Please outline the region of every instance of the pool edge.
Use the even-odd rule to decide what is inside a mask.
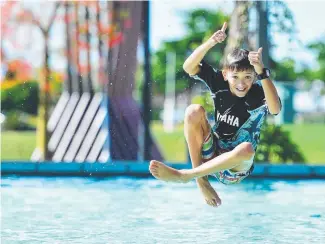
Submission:
[[[82,177],[101,176],[127,176],[150,177],[150,173],[148,169],[149,162],[128,161],[115,161],[112,163],[90,163],[86,162],[82,163],[74,162],[69,163],[63,162],[41,162],[19,161],[1,161],[1,174],[4,175],[40,176],[78,176]],[[250,178],[265,178],[298,179],[325,179],[325,166],[312,165],[294,164],[290,165],[284,164],[276,165],[266,164],[255,164],[255,168]],[[169,163],[167,164],[179,169],[191,168],[191,165],[187,163],[181,164],[182,163],[175,164]]]

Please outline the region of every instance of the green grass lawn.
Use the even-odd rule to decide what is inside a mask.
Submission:
[[[34,131],[3,131],[1,134],[1,160],[29,160],[35,148],[36,142],[36,132]]]
[[[325,125],[321,124],[304,124],[302,125],[283,125],[284,129],[290,132],[292,139],[299,147],[305,156],[308,163],[313,164],[320,164],[325,163]],[[187,161],[186,148],[186,144],[183,132],[183,126],[177,126],[172,133],[165,133],[161,123],[153,122],[151,125],[153,136],[158,146],[166,161],[173,162],[183,162]],[[36,141],[36,133],[33,131],[24,132],[4,131],[1,137],[1,160],[10,160],[14,159],[19,160],[29,160],[32,153],[35,147]]]
[[[173,132],[171,133],[166,133],[161,123],[154,122],[152,123],[151,124],[151,129],[154,139],[159,147],[160,151],[166,160],[166,161],[171,162],[187,162],[187,147],[183,131],[183,126],[181,125],[177,126]]]
[[[302,124],[300,125],[284,125],[282,126],[284,130],[289,131],[292,139],[299,147],[303,153],[306,158],[307,162],[315,164],[325,163],[325,124]]]

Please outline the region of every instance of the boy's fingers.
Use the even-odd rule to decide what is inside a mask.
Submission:
[[[260,47],[257,52],[253,51],[249,52],[249,55],[258,55],[262,53],[263,49],[264,48]]]
[[[227,28],[227,22],[224,22],[223,27],[222,25],[221,31],[225,32]]]

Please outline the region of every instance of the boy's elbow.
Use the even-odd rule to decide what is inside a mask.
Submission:
[[[185,72],[187,73],[187,67],[185,62],[182,67]]]
[[[190,69],[186,62],[183,64],[183,70],[187,73],[189,74],[190,73]]]
[[[270,114],[274,115],[278,115],[281,111],[281,106],[274,108],[270,109],[269,107],[269,110]]]
[[[192,68],[185,62],[183,65],[183,70],[188,74],[191,76],[196,75],[198,72],[199,67],[198,69],[198,67]]]

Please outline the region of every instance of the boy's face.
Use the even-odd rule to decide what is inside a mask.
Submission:
[[[255,72],[252,70],[236,71],[235,69],[234,71],[230,70],[223,70],[223,75],[225,80],[227,80],[229,84],[230,90],[233,94],[239,97],[244,97],[250,89],[252,85],[256,78],[255,76]]]

